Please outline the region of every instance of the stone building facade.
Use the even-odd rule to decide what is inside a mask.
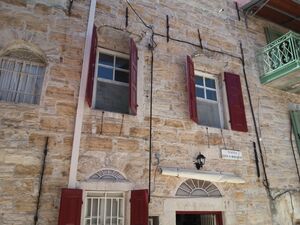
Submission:
[[[246,225],[291,225],[300,223],[300,186],[297,168],[300,164],[294,136],[290,136],[291,128],[289,110],[300,105],[299,95],[269,87],[260,83],[256,56],[257,50],[266,45],[264,28],[271,26],[283,32],[287,29],[257,17],[248,18],[246,27],[244,16],[239,20],[235,3],[229,0],[219,1],[191,0],[187,1],[149,0],[131,1],[111,0],[96,0],[95,15],[91,17],[90,1],[44,0],[0,0],[0,53],[1,61],[0,82],[9,66],[3,64],[5,59],[18,60],[25,65],[39,65],[40,72],[23,72],[41,78],[41,87],[35,77],[38,100],[17,100],[18,87],[13,97],[3,96],[8,84],[0,86],[0,178],[0,225],[34,224],[37,210],[37,224],[54,225],[62,217],[61,188],[69,188],[83,190],[81,215],[76,214],[82,224],[92,224],[93,200],[99,209],[95,216],[101,225],[103,216],[111,224],[132,224],[134,213],[131,201],[133,190],[149,190],[149,216],[153,224],[168,225],[180,225],[189,220],[186,215],[203,215],[190,220],[208,220],[205,224]],[[233,120],[227,98],[230,91],[224,82],[226,73],[239,75],[246,122],[246,131],[232,129]],[[197,99],[199,123],[190,118],[190,93],[187,87],[186,62],[187,55],[191,57],[196,72],[206,83],[196,83],[197,96],[204,89],[206,100],[217,100],[217,112],[212,104],[201,114],[201,104]],[[120,102],[132,97],[130,59],[132,52],[131,40],[135,43],[137,55],[136,82],[137,112],[120,108],[102,111],[96,100],[104,98],[118,106]],[[96,74],[94,79],[91,106],[79,95],[87,89],[80,84],[88,82],[87,63],[91,55],[85,50],[94,46],[86,45],[91,39],[90,21],[96,26],[97,40],[97,49],[95,62]],[[222,182],[212,181],[219,172],[229,174],[244,181],[238,184],[227,179]],[[192,175],[165,176],[163,170],[172,168],[187,171]],[[194,163],[199,152],[207,158],[202,169],[196,170]],[[202,118],[215,118],[215,112],[220,120],[214,127],[202,124]],[[244,76],[240,42],[245,56],[245,70],[252,102],[250,103]],[[228,159],[220,153],[222,149],[239,155],[239,160]],[[253,141],[257,147],[260,176],[258,178]],[[204,172],[213,174],[206,180],[194,178]],[[111,204],[111,214],[104,216],[102,208],[108,209],[107,203]],[[167,40],[166,15],[169,21],[169,40]],[[21,92],[26,92],[30,75],[26,75],[27,82]],[[110,87],[116,80],[119,88]],[[112,81],[101,83],[103,77]],[[120,88],[124,95],[116,95]],[[74,154],[78,145],[78,159]],[[258,136],[262,152],[258,149]],[[106,87],[107,91],[97,93]],[[294,146],[295,160],[291,144]]]

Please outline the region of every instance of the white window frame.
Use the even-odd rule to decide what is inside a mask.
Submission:
[[[198,100],[215,104],[218,104],[218,108],[220,121],[220,126],[222,130],[224,127],[224,116],[222,100],[222,96],[220,87],[219,82],[220,77],[216,76],[218,75],[214,75],[210,74],[195,70],[195,76],[199,76],[203,77],[203,82],[204,86],[200,86],[196,84],[196,79],[195,81],[195,90],[197,87],[205,88],[204,89],[204,96],[206,96],[206,89],[211,90],[216,90],[216,93],[217,101],[212,100],[204,98],[199,97],[196,95],[196,100]],[[215,87],[215,89],[207,87],[205,87],[205,78],[207,78],[215,80],[216,89]],[[195,91],[195,95],[196,93],[196,89]],[[200,116],[201,118],[201,115]]]
[[[117,225],[124,225],[126,224],[125,215],[125,209],[126,205],[125,198],[125,193],[121,191],[113,191],[115,192],[109,191],[85,191],[84,194],[83,214],[82,219],[82,225],[86,225],[86,220],[89,219],[90,219],[90,224],[92,224],[92,217],[88,218],[86,218],[87,208],[87,204],[89,196],[89,194],[91,194],[98,195],[98,197],[93,197],[98,199],[98,209],[99,207],[99,199],[105,199],[104,218],[103,217],[104,223],[105,225],[106,223],[106,199],[110,198],[111,199],[122,199],[123,203],[122,210],[121,214],[122,212],[123,217],[119,217],[120,214],[117,211]],[[122,194],[122,197],[107,197],[107,194]],[[97,220],[97,225],[101,225],[99,223],[99,212],[98,210]],[[112,217],[110,220],[110,225],[112,225]],[[119,223],[120,218],[123,222],[124,223]],[[92,212],[92,205],[91,208],[90,212]],[[111,211],[112,209],[112,203],[111,205]],[[119,207],[117,207],[117,210],[119,210]],[[104,197],[100,195],[103,195],[104,193]]]
[[[115,64],[116,57],[118,57],[126,59],[129,61],[129,55],[119,52],[110,50],[103,48],[99,47],[98,46],[97,51],[95,66],[95,70],[94,79],[93,90],[92,107],[95,108],[96,100],[97,86],[97,82],[99,81],[103,82],[116,84],[118,85],[125,86],[129,87],[129,83],[126,83],[114,80],[115,76],[115,66],[113,67],[101,64],[99,64],[99,54],[102,53],[109,55],[114,56],[114,66]],[[100,65],[104,67],[111,68],[113,69],[113,80],[104,79],[102,78],[98,78],[98,66]],[[119,71],[128,72],[128,76],[130,76],[130,64],[128,70],[118,68]]]

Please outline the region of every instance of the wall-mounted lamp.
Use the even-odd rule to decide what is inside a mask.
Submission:
[[[194,161],[195,167],[196,165],[197,170],[201,170],[199,169],[202,168],[205,163],[206,157],[200,153],[199,153],[196,159],[196,161]]]

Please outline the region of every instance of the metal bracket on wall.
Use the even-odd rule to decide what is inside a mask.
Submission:
[[[128,8],[129,7],[126,7],[125,20],[125,26],[127,29],[128,25],[128,20],[129,16],[128,13],[129,15]]]
[[[167,36],[167,42],[169,42],[169,26],[170,28],[169,23],[169,17],[167,14],[166,18],[166,22]]]
[[[238,18],[239,22],[241,20],[240,15],[238,4],[239,3],[235,2],[235,5]]]

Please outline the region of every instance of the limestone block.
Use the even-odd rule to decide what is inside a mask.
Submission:
[[[24,162],[24,157],[25,156],[21,155],[7,154],[5,158],[4,162],[8,164],[23,164]]]
[[[60,99],[63,98],[65,100],[74,100],[74,90],[70,88],[66,87],[62,87],[48,86],[46,90],[46,96],[48,97],[52,97],[56,99]]]
[[[149,128],[141,127],[142,128],[138,127],[134,127],[130,128],[129,132],[129,136],[133,137],[144,138],[148,138],[149,134]]]
[[[166,119],[165,122],[165,126],[168,126],[176,128],[183,128],[183,124],[182,121],[178,120],[174,120]]]
[[[107,137],[99,138],[101,137],[88,137],[84,140],[83,145],[90,150],[99,151],[111,150],[113,145],[112,144],[112,139]]]
[[[72,104],[65,102],[58,102],[56,105],[57,114],[61,116],[65,116],[71,118],[69,117],[74,117],[76,112],[76,108],[74,104]]]
[[[97,124],[97,130],[96,132],[100,134],[101,130],[101,126],[102,126],[102,133],[106,135],[117,135],[117,136],[121,134],[122,134],[121,128],[121,124],[118,124],[105,122],[101,125],[101,124]]]
[[[27,5],[26,0],[2,0],[2,1],[7,3],[10,4],[17,6],[24,7],[28,6]]]
[[[40,169],[40,166],[38,165],[16,165],[15,171],[15,175],[18,176],[26,176],[35,177],[38,173]]]
[[[123,151],[124,150],[131,152],[133,152],[139,150],[139,141],[135,140],[125,139],[118,139],[116,145],[116,149]]]

